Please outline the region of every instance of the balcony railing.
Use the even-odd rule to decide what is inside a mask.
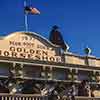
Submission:
[[[48,96],[42,96],[38,94],[17,94],[13,95],[0,93],[0,100],[48,100]],[[100,97],[85,97],[81,96],[77,96],[76,95],[75,100],[100,100]],[[63,100],[71,100],[66,96],[64,96]],[[61,100],[62,100],[62,99],[61,98]]]
[[[85,96],[75,96],[75,100],[100,100],[100,97],[85,97]],[[71,100],[66,96],[63,97],[63,100]],[[71,99],[72,100],[72,99]]]
[[[31,94],[33,95],[25,94],[14,94],[16,95],[5,94],[1,93],[3,94],[0,93],[0,100],[48,100],[47,97],[48,96],[42,96],[38,94]]]

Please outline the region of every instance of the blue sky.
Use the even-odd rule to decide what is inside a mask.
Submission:
[[[100,47],[99,45],[100,41],[99,36],[100,38],[100,0],[26,0],[28,1],[28,5],[35,7],[39,9],[41,13],[40,15],[28,15],[29,31],[37,32],[47,38],[48,38],[50,30],[53,25],[57,25],[59,26],[63,36],[64,40],[68,43],[70,47],[70,51],[75,53],[78,54],[84,55],[83,49],[88,45],[92,50],[92,55],[99,57],[100,57]],[[8,34],[12,32],[19,31],[23,31],[25,30],[24,23],[24,10],[23,12],[24,7],[23,2],[25,0],[0,0],[0,35],[4,35]]]

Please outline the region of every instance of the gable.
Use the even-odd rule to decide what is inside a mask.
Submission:
[[[61,62],[60,49],[59,47],[53,44],[46,39],[39,35],[35,33],[30,32],[32,33],[27,32],[29,33],[23,32],[16,32],[14,33],[13,33],[5,37],[0,40],[0,44],[3,44],[1,45],[0,46],[0,56],[10,57],[19,58],[29,59],[38,60],[48,61],[57,62]]]

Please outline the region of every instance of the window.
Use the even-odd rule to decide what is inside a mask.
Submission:
[[[39,78],[41,74],[41,67],[40,66],[28,65],[24,65],[23,69],[24,77],[28,77]]]
[[[9,75],[9,68],[14,65],[11,63],[4,62],[0,62],[0,75],[7,76]]]
[[[78,80],[80,81],[85,80],[89,80],[89,74],[90,72],[89,71],[79,70],[78,73]]]
[[[65,80],[66,78],[66,76],[67,74],[65,69],[58,68],[54,68],[53,71],[53,79],[61,80]]]

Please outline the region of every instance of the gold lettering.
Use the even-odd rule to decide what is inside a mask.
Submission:
[[[11,52],[12,57],[17,57],[17,53],[15,52]]]
[[[48,57],[46,56],[42,56],[42,60],[47,61],[48,61]]]
[[[10,47],[10,51],[14,51],[13,52],[15,51],[15,47]]]
[[[32,59],[33,55],[31,54],[29,54],[27,55],[28,59]]]
[[[42,51],[42,55],[48,55],[48,52],[46,51]]]
[[[9,41],[10,46],[11,45],[14,45],[14,41]]]
[[[26,56],[26,54],[20,53],[20,56],[21,58],[25,58]]]
[[[4,51],[4,56],[8,56],[7,57],[9,56],[9,52],[8,51]]]
[[[36,52],[32,49],[30,49],[30,53],[33,54]]]
[[[39,55],[36,55],[35,58],[36,60],[40,60],[41,59]]]
[[[38,55],[41,55],[41,50],[36,50],[36,54]]]
[[[21,46],[21,42],[9,41],[9,43],[10,45]]]
[[[23,52],[26,53],[28,53],[28,51],[24,48],[23,47]]]
[[[23,47],[17,46],[16,45],[17,44],[21,44],[21,42],[19,42],[9,41],[10,44],[12,44],[10,45],[8,52],[7,50],[0,50],[0,56],[12,57],[19,58],[24,58],[28,59],[39,60],[53,62],[63,62],[63,59],[59,56],[53,55],[53,52],[52,54],[48,54],[51,52],[52,52],[52,51],[48,49],[48,51],[43,49],[38,49],[27,47],[21,46]],[[26,43],[25,45],[31,46],[35,44],[27,42]],[[22,42],[22,44],[24,43],[26,42]],[[13,45],[15,46],[12,46],[11,45]]]
[[[17,52],[22,52],[22,48],[17,48]]]
[[[61,62],[61,58],[58,58],[57,56],[56,61],[57,62]]]
[[[55,59],[54,57],[50,57],[50,59],[49,57],[50,61],[53,61],[54,63]]]

